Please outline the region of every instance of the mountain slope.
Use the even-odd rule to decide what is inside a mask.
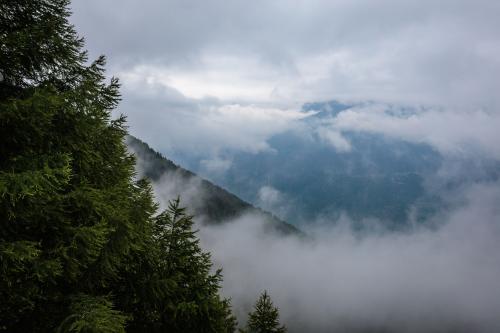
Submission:
[[[149,178],[153,183],[156,195],[161,197],[161,201],[165,202],[176,197],[180,196],[183,203],[188,206],[189,212],[208,224],[220,223],[234,219],[246,214],[252,214],[265,222],[269,228],[282,234],[302,234],[297,228],[260,209],[255,207],[222,188],[177,165],[149,147],[146,143],[132,136],[128,136],[126,143],[129,149],[136,157],[139,176]]]
[[[207,156],[198,156],[185,152],[187,156],[176,156],[179,161],[201,175],[228,189],[239,197],[299,226],[319,221],[335,221],[344,213],[356,221],[362,221],[366,218],[377,218],[390,228],[404,227],[413,220],[426,221],[443,206],[436,195],[428,191],[428,180],[442,168],[443,160],[440,153],[427,144],[413,143],[379,134],[359,131],[335,130],[334,124],[336,117],[352,108],[362,107],[354,104],[350,105],[333,101],[305,104],[302,110],[311,114],[297,121],[292,128],[269,137],[267,141],[270,149],[257,152],[233,151],[220,151],[218,158],[232,162],[225,172],[212,173],[204,168],[203,161]],[[398,109],[401,114],[411,113],[412,110]]]

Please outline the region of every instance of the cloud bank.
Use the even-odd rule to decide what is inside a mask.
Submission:
[[[308,114],[295,109],[285,109],[269,106],[265,106],[234,104],[225,104],[215,99],[193,99],[185,96],[173,89],[168,89],[158,84],[154,79],[147,76],[138,75],[129,79],[130,83],[123,88],[124,100],[121,109],[128,117],[128,122],[131,126],[131,133],[152,144],[158,150],[170,156],[174,155],[176,151],[186,151],[193,155],[200,156],[206,160],[206,168],[221,167],[229,163],[222,163],[223,157],[219,156],[222,151],[256,152],[270,150],[267,140],[273,135],[292,128],[296,126],[295,120],[305,118]],[[145,96],[141,93],[136,93],[142,89],[147,92]]]
[[[212,252],[215,264],[224,268],[223,293],[231,298],[236,311],[242,322],[260,292],[265,289],[269,291],[280,310],[282,320],[289,326],[291,332],[371,331],[396,332],[497,332],[500,328],[500,260],[496,254],[500,251],[500,211],[497,204],[500,199],[499,184],[474,185],[457,198],[463,205],[449,213],[440,215],[439,228],[432,230],[420,227],[408,233],[370,232],[353,232],[345,218],[334,227],[308,229],[315,239],[306,241],[292,238],[280,238],[264,234],[252,216],[247,216],[224,226],[203,227],[200,234],[203,245]]]
[[[393,0],[369,1],[322,0],[234,1],[181,1],[177,0],[137,2],[132,0],[121,1],[119,6],[109,1],[74,0],[72,20],[80,33],[86,37],[91,57],[106,53],[109,60],[108,73],[121,77],[123,98],[119,111],[128,115],[131,133],[144,139],[170,157],[176,150],[205,151],[206,167],[223,169],[229,165],[215,162],[230,159],[220,152],[227,149],[253,153],[268,148],[267,139],[294,124],[293,119],[304,102],[337,99],[351,101],[375,101],[406,106],[436,106],[443,112],[434,112],[403,120],[366,109],[344,114],[338,125],[340,129],[381,132],[411,140],[427,142],[447,151],[457,151],[457,144],[479,142],[479,149],[498,157],[496,129],[498,125],[500,100],[496,89],[500,84],[500,3],[493,1],[402,1]],[[349,145],[338,128],[323,129],[319,134],[341,151],[348,151]]]
[[[500,139],[500,114],[483,110],[469,110],[429,109],[407,115],[400,115],[388,112],[391,108],[386,105],[353,108],[340,113],[335,119],[330,122],[331,127],[340,130],[367,132],[381,134],[411,142],[429,144],[444,154],[449,155],[469,155],[470,151],[478,155],[487,156],[500,160],[500,147],[497,143]]]
[[[309,100],[332,98],[332,94],[370,98],[411,99],[420,103],[431,101],[459,101],[486,103],[499,102],[494,90],[499,83],[500,51],[498,42],[500,5],[492,1],[401,1],[393,0],[371,1],[281,0],[270,2],[261,0],[256,2],[215,0],[202,2],[170,0],[141,3],[131,0],[120,1],[119,9],[112,1],[76,0],[73,4],[73,21],[86,37],[92,54],[106,53],[112,60],[113,67],[129,70],[145,65],[157,69],[159,74],[169,72],[173,87],[192,97],[220,93],[238,98],[262,96],[260,89],[265,89],[268,96],[278,92],[281,99],[296,98],[296,92]],[[226,88],[237,93],[227,93]]]
[[[364,220],[364,228],[353,229],[353,222],[345,215],[334,221],[325,219],[302,227],[311,236],[306,239],[279,236],[267,233],[262,221],[256,216],[246,215],[224,224],[207,225],[203,216],[196,216],[202,246],[211,253],[215,267],[224,268],[223,294],[231,299],[241,325],[261,291],[268,290],[280,311],[282,321],[288,326],[291,332],[453,332],[497,332],[500,328],[500,259],[497,254],[500,250],[500,183],[484,181],[480,184],[471,182],[446,195],[449,205],[424,225],[416,225],[402,232],[385,230],[384,221]],[[167,201],[181,195],[182,203],[195,210],[206,198],[206,193],[200,190],[200,178],[184,178],[177,172],[169,172],[153,184],[155,196],[165,208]],[[265,185],[259,192],[261,201],[270,205],[287,205],[280,191]],[[139,175],[146,162],[138,160]]]

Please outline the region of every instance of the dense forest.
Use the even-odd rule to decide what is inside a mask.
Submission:
[[[83,41],[69,22],[69,0],[2,0],[0,4],[0,290],[0,331],[13,332],[234,332],[237,326],[229,300],[220,296],[222,270],[213,270],[210,254],[201,249],[191,217],[178,199],[171,201],[166,211],[160,211],[153,199],[151,184],[146,180],[136,178],[134,156],[128,152],[125,143],[127,133],[124,117],[112,118],[111,113],[120,101],[118,80],[113,78],[107,83],[104,71],[105,57],[89,62]],[[286,329],[279,322],[277,309],[273,306],[268,294],[264,293],[255,305],[255,311],[250,314],[247,329],[251,332],[282,332]],[[219,202],[216,208],[224,211],[224,204]]]

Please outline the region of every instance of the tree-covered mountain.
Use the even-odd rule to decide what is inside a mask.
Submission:
[[[219,223],[235,219],[245,214],[251,214],[269,226],[269,230],[273,230],[285,235],[302,233],[296,227],[283,221],[267,212],[255,207],[222,188],[177,165],[149,147],[146,143],[133,136],[129,135],[126,142],[129,149],[137,158],[137,170],[140,176],[146,177],[153,182],[157,195],[161,196],[161,201],[167,202],[180,196],[183,201],[188,203],[189,213],[201,219],[207,223]]]
[[[211,157],[192,152],[178,152],[172,157],[198,174],[224,187],[239,197],[280,217],[298,226],[316,221],[334,221],[344,213],[355,221],[360,221],[366,218],[377,218],[392,228],[401,228],[416,221],[424,222],[442,209],[447,209],[447,203],[441,199],[443,193],[449,193],[466,183],[496,179],[500,174],[500,164],[496,161],[490,161],[480,158],[445,157],[438,151],[428,144],[411,142],[382,134],[359,131],[335,129],[336,118],[343,113],[360,108],[370,109],[373,103],[348,104],[331,101],[304,104],[302,110],[306,116],[298,120],[287,130],[271,136],[266,142],[270,148],[256,152],[221,150],[217,158],[228,161],[228,167],[222,171],[212,172],[204,167],[204,162]],[[409,107],[387,106],[385,112],[407,118],[419,110]]]
[[[273,135],[267,142],[269,149],[255,153],[236,151],[221,152],[221,157],[232,162],[225,172],[211,173],[203,168],[201,161],[208,158],[187,153],[176,154],[175,158],[196,172],[221,185],[245,200],[297,225],[309,223],[318,219],[335,220],[341,213],[345,213],[355,220],[366,218],[376,218],[396,227],[407,221],[411,214],[422,220],[432,215],[440,205],[436,196],[426,190],[428,176],[435,174],[442,165],[442,156],[429,145],[412,143],[375,134],[347,131],[341,133],[332,131],[331,123],[338,114],[356,106],[333,101],[329,102],[304,104],[303,111],[309,115],[297,121],[296,126],[284,132]]]

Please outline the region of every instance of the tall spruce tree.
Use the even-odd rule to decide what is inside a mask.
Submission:
[[[285,326],[282,326],[279,321],[279,313],[278,309],[274,306],[272,301],[267,291],[264,291],[259,298],[256,303],[254,307],[254,311],[249,314],[249,318],[247,324],[247,329],[241,331],[247,333],[284,333],[287,331]]]
[[[187,215],[184,208],[180,208],[179,199],[170,202],[167,210],[156,217],[153,231],[159,260],[158,264],[161,275],[170,277],[173,283],[172,289],[173,293],[172,297],[167,297],[164,307],[165,311],[161,314],[161,320],[170,331],[187,332],[233,332],[236,325],[235,319],[232,315],[227,300],[221,301],[218,295],[221,279],[221,270],[217,270],[214,274],[210,273],[212,265],[209,253],[203,252],[199,245],[199,241],[196,236],[196,231],[192,230],[193,222],[192,216]]]
[[[218,296],[220,273],[209,275],[210,257],[199,250],[188,218],[183,218],[182,228],[178,228],[178,202],[169,212],[156,216],[157,206],[153,203],[150,185],[145,181],[134,181],[134,159],[123,144],[126,133],[124,117],[112,119],[110,114],[119,101],[118,81],[114,78],[106,84],[104,73],[104,56],[89,64],[82,42],[69,22],[68,0],[0,0],[0,331],[15,332],[117,332],[131,331],[224,332],[235,329],[228,302]],[[183,238],[175,253],[168,243]],[[168,221],[177,221],[175,228]]]

